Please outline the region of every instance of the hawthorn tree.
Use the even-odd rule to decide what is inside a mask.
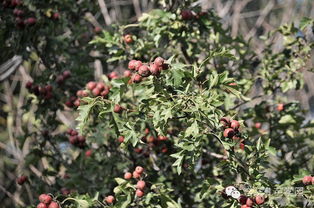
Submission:
[[[223,207],[311,207],[313,202],[313,163],[313,144],[314,125],[311,120],[305,122],[306,112],[297,101],[289,101],[284,94],[290,90],[301,89],[304,85],[302,77],[305,70],[310,71],[310,55],[314,45],[304,34],[305,30],[313,29],[314,20],[306,18],[298,25],[285,25],[262,37],[267,45],[261,56],[256,55],[248,43],[240,37],[232,37],[213,10],[204,11],[200,8],[187,5],[181,8],[156,9],[142,15],[135,24],[113,25],[101,31],[87,44],[81,45],[77,36],[67,36],[62,32],[87,29],[66,19],[78,17],[82,8],[96,9],[84,1],[82,7],[73,7],[70,1],[61,6],[57,1],[52,1],[47,8],[39,2],[34,3],[26,1],[21,4],[2,6],[5,15],[17,15],[19,7],[27,7],[32,15],[40,18],[16,22],[18,29],[7,41],[14,41],[18,38],[29,37],[25,33],[34,32],[34,37],[13,49],[14,53],[25,53],[25,58],[34,70],[33,79],[25,84],[30,93],[25,111],[31,111],[31,102],[36,104],[34,119],[37,129],[25,133],[19,140],[19,145],[30,144],[31,150],[26,154],[22,173],[17,178],[17,186],[30,187],[38,199],[33,201],[31,207],[43,208],[72,207]],[[87,52],[93,50],[100,51],[102,60],[112,69],[123,66],[126,70],[122,73],[114,70],[93,80],[88,64],[92,59]],[[66,126],[56,117],[59,112],[75,116],[76,122]],[[280,51],[274,51],[272,37],[279,33],[284,41]],[[74,13],[59,13],[58,8],[67,8]],[[251,90],[255,87],[259,87],[259,94],[252,95]],[[34,169],[42,171],[39,175],[32,174]],[[56,27],[42,26],[53,23]],[[9,22],[3,26],[8,31]]]

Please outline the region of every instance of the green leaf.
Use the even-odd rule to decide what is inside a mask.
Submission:
[[[185,137],[187,137],[191,135],[193,135],[193,137],[197,136],[199,133],[199,129],[197,121],[194,121],[192,125],[186,129],[185,133]]]
[[[295,124],[296,122],[296,120],[290,115],[284,115],[284,117],[283,115],[279,121],[280,124]]]

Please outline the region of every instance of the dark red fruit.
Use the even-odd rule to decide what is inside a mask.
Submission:
[[[100,82],[98,84],[97,82],[96,88],[100,90],[101,92],[105,87],[104,83]]]
[[[310,176],[304,176],[302,180],[303,184],[306,185],[310,185],[312,182],[312,177]]]
[[[92,150],[90,149],[86,151],[85,154],[86,157],[90,157],[92,154]]]
[[[54,13],[52,17],[53,19],[58,20],[60,18],[60,14],[57,12],[55,13]]]
[[[238,121],[234,120],[232,120],[230,126],[232,127],[230,128],[237,129],[240,127],[240,123]]]
[[[78,137],[76,136],[70,136],[69,141],[72,145],[76,145],[78,142]]]
[[[163,153],[164,153],[168,152],[168,148],[167,147],[163,147],[161,151]]]
[[[91,81],[87,83],[86,88],[91,91],[96,87],[97,83],[95,82]]]
[[[155,57],[154,64],[155,64],[160,67],[161,66],[164,64],[164,59],[161,57],[157,57],[156,59]]]
[[[159,141],[165,141],[169,139],[165,136],[159,135],[158,138]]]
[[[183,20],[188,20],[193,19],[194,15],[193,14],[190,10],[184,10],[182,11],[181,12],[181,16]]]
[[[73,103],[72,102],[68,100],[68,101],[65,102],[65,105],[70,108],[74,107],[73,106]]]
[[[229,127],[230,125],[230,120],[228,118],[224,117],[220,119],[220,123],[225,127]]]
[[[78,142],[83,143],[87,140],[86,139],[85,136],[79,135],[78,137],[77,135]]]
[[[24,12],[22,10],[18,9],[14,9],[13,12],[14,15],[17,16],[23,16]]]
[[[26,176],[21,176],[17,178],[17,182],[19,185],[23,185],[28,179],[28,177]]]
[[[124,39],[125,43],[129,44],[133,42],[133,40],[132,35],[128,34],[124,36]]]
[[[29,91],[32,87],[33,83],[34,82],[29,81],[28,81],[25,86]]]
[[[239,199],[238,199],[240,204],[243,205],[245,205],[248,197],[243,195],[241,195]]]
[[[136,83],[140,83],[142,81],[142,77],[138,74],[134,74],[132,77],[132,82]]]
[[[18,6],[22,4],[21,0],[11,0],[11,6],[14,7]]]
[[[235,135],[235,132],[232,128],[228,128],[224,130],[223,135],[224,137],[231,138]]]
[[[138,70],[139,75],[143,77],[148,77],[151,73],[148,66],[146,65],[142,65]]]
[[[151,64],[149,69],[152,75],[156,76],[160,74],[160,67],[159,66],[155,64]]]
[[[79,134],[78,133],[77,131],[72,129],[71,134],[71,136],[75,136]]]
[[[105,97],[106,96],[109,94],[109,88],[105,88],[101,93],[101,96]]]
[[[56,79],[57,84],[61,85],[61,83],[62,85],[64,81],[64,77],[62,75],[58,75]]]

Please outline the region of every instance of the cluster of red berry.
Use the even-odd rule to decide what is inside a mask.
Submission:
[[[223,193],[222,193],[224,198],[231,198],[229,197],[236,199],[241,204],[241,208],[250,208],[254,206],[255,204],[260,205],[262,205],[265,201],[265,197],[261,195],[258,195],[254,197],[250,197],[243,195],[233,186],[229,186],[224,189]]]
[[[182,10],[181,13],[181,17],[183,20],[187,20],[198,19],[202,16],[206,15],[208,13],[204,12],[200,12],[196,13],[190,10]]]
[[[37,206],[37,208],[58,208],[60,207],[58,203],[52,200],[52,197],[48,194],[42,194],[39,196],[39,200],[40,202]]]
[[[66,133],[69,135],[69,141],[71,144],[81,148],[85,147],[86,143],[86,139],[85,136],[79,135],[77,131],[73,129],[68,129]]]
[[[65,81],[71,77],[71,72],[68,70],[65,71],[61,74],[56,77],[56,83],[60,85],[62,85],[64,82]]]
[[[48,100],[52,98],[53,96],[52,92],[53,88],[51,85],[42,86],[34,85],[33,82],[29,81],[27,82],[25,87],[29,90],[29,92],[33,93],[37,96],[41,96],[42,97],[46,100]]]
[[[310,176],[304,176],[302,180],[303,184],[306,185],[312,185],[310,184],[314,185],[314,177]]]
[[[239,142],[241,150],[242,149],[244,149],[245,145],[244,143],[244,139],[241,139],[241,134],[239,130],[240,126],[240,123],[236,120],[231,120],[228,118],[224,117],[220,119],[220,123],[222,124],[224,129],[223,136],[227,138],[231,138],[234,140]]]
[[[23,175],[19,177],[16,179],[16,181],[19,185],[23,185],[28,179],[28,177]]]
[[[159,57],[156,57],[153,63],[148,64],[150,65],[142,63],[142,61],[136,60],[131,60],[128,64],[128,69],[138,72],[134,74],[133,75],[131,79],[133,83],[137,83],[141,82],[143,77],[147,77],[151,75],[156,76],[158,76],[162,70],[164,70],[168,69],[168,64],[164,63],[165,62],[163,58]]]

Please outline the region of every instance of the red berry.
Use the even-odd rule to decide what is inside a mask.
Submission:
[[[278,112],[279,111],[283,111],[284,109],[284,104],[278,104],[277,107]]]
[[[57,12],[55,13],[54,13],[52,17],[53,19],[58,20],[60,18],[60,14]]]
[[[155,140],[156,139],[152,136],[149,136],[147,139],[148,144],[149,143],[153,143]]]
[[[53,89],[54,88],[50,85],[46,85],[45,87],[46,91],[50,91],[50,93]]]
[[[47,207],[50,208],[59,208],[59,204],[56,202],[51,202],[49,206]]]
[[[135,148],[134,150],[135,152],[140,154],[141,153],[143,149],[141,148]]]
[[[70,194],[70,190],[66,188],[63,188],[59,191],[61,191],[61,194],[65,196]]]
[[[132,173],[128,172],[127,171],[124,175],[124,179],[128,180],[132,178]]]
[[[20,185],[22,185],[27,181],[28,177],[26,176],[21,176],[17,178],[17,183]]]
[[[74,145],[78,143],[78,137],[76,136],[70,136],[69,141],[72,145]]]
[[[30,17],[26,19],[24,23],[27,25],[31,26],[32,25],[36,24],[37,20],[37,19],[33,17]]]
[[[29,81],[28,81],[25,86],[29,91],[32,87],[33,83],[34,82]]]
[[[165,136],[159,135],[158,138],[159,141],[165,141],[169,139]]]
[[[67,134],[71,135],[72,131],[74,131],[74,130],[70,128],[66,131],[66,135]]]
[[[141,197],[145,194],[144,193],[142,190],[138,189],[136,191],[136,195],[137,197]]]
[[[136,61],[134,64],[136,72],[137,70],[138,72],[139,68],[144,64],[140,61]]]
[[[92,91],[92,93],[95,97],[96,96],[100,95],[100,90],[98,88],[94,88]]]
[[[138,166],[135,168],[135,172],[140,173],[138,174],[142,174],[144,170],[144,168],[140,166]]]
[[[183,20],[189,20],[193,18],[194,17],[193,13],[189,10],[184,10],[181,12],[181,16]]]
[[[124,77],[131,77],[132,74],[131,71],[127,70],[126,69],[123,73]]]
[[[22,10],[18,9],[14,9],[13,12],[14,15],[17,16],[23,16],[24,12]]]
[[[137,60],[132,60],[130,61],[129,61],[128,65],[128,69],[133,70],[135,70],[135,62],[136,64]]]
[[[74,103],[74,106],[78,107],[79,105],[80,107],[80,99],[78,98],[74,101],[73,105]]]
[[[58,75],[56,79],[57,84],[61,85],[61,83],[62,85],[64,81],[64,77],[62,75]]]
[[[64,71],[62,74],[64,79],[67,79],[71,77],[71,72],[68,70]]]
[[[228,128],[224,130],[223,135],[224,137],[231,138],[235,135],[235,132],[232,128]]]
[[[254,126],[256,127],[254,128],[260,129],[262,125],[260,122],[256,122]]]
[[[255,200],[256,204],[260,205],[264,203],[265,199],[263,196],[261,196],[259,195],[255,197]]]
[[[123,109],[120,105],[116,104],[115,105],[113,111],[116,113],[121,113]]]
[[[160,67],[159,66],[155,64],[151,64],[149,69],[151,74],[155,76],[159,75],[160,73]]]
[[[129,44],[133,42],[133,40],[132,35],[128,34],[124,36],[124,39],[125,43]]]
[[[168,148],[167,147],[163,147],[161,151],[163,153],[164,153],[168,152]]]
[[[91,91],[95,88],[97,84],[96,83],[96,82],[91,81],[87,83],[86,88]]]
[[[150,131],[149,128],[145,128],[144,132],[146,135],[149,134]]]
[[[90,157],[92,154],[92,150],[90,149],[86,151],[85,154],[86,157]]]
[[[138,71],[139,75],[141,75],[143,77],[148,77],[151,73],[148,66],[146,65],[141,65],[143,66],[139,67]]]
[[[124,136],[119,136],[118,139],[119,142],[122,143],[124,142]]]
[[[83,143],[87,140],[86,139],[85,136],[79,135],[78,137],[77,135],[78,142]]]
[[[118,77],[118,76],[117,72],[113,71],[115,72],[112,72],[108,75],[109,79],[117,79]]]
[[[140,178],[141,174],[137,173],[139,172],[134,171],[132,174],[133,178],[138,179],[136,178]]]
[[[302,180],[302,181],[304,185],[308,185],[312,183],[312,177],[310,176],[304,176]]]
[[[42,203],[39,203],[36,208],[47,208],[46,204]]]
[[[248,198],[247,196],[241,195],[239,199],[238,199],[240,204],[243,205],[245,205]]]
[[[157,57],[156,59],[155,57],[154,64],[155,64],[160,67],[161,66],[164,64],[164,59],[161,57]]]
[[[84,97],[82,96],[83,90],[79,90],[76,92],[76,96],[79,97]]]
[[[78,132],[77,131],[72,129],[71,134],[71,136],[77,136],[78,134]]]
[[[138,83],[142,81],[142,77],[138,74],[134,74],[132,77],[132,81],[135,83]]]
[[[105,200],[108,204],[112,204],[113,203],[115,199],[114,196],[110,195],[106,197]]]
[[[105,88],[101,93],[101,96],[106,97],[109,93],[109,88]]]
[[[74,107],[73,106],[73,103],[72,102],[68,100],[69,101],[66,101],[65,105],[70,108]]]
[[[240,147],[240,149],[244,150],[245,149],[245,145],[242,141],[239,145]]]
[[[232,127],[230,128],[237,129],[240,127],[240,123],[238,121],[234,120],[232,120],[230,126]]]
[[[18,6],[22,4],[21,0],[11,0],[11,6],[14,7]]]
[[[145,181],[141,180],[137,182],[136,187],[138,189],[144,190],[142,189],[144,189],[146,185]]]
[[[100,33],[102,29],[99,27],[95,27],[94,30],[95,33]]]
[[[100,91],[104,90],[105,86],[104,83],[100,82],[98,82],[96,86],[96,88],[100,90]]]
[[[252,205],[253,207],[254,202],[251,198],[247,198],[246,205],[251,207]]]

